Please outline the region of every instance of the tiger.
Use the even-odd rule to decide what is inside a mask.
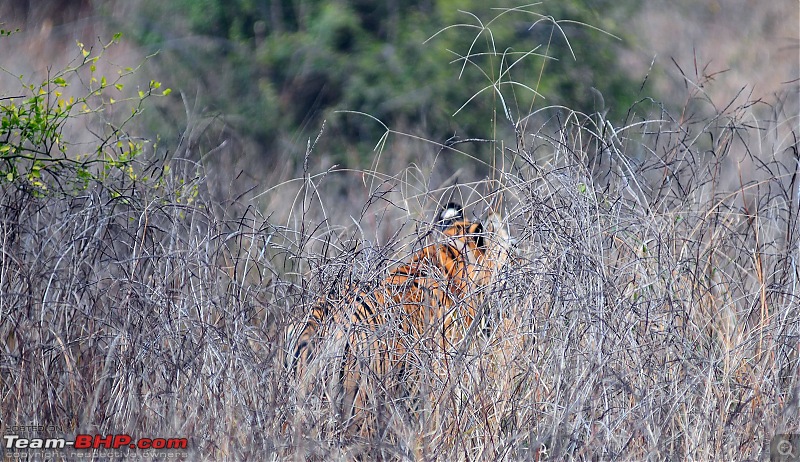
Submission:
[[[309,371],[309,366],[317,356],[316,373],[321,368],[332,368],[326,372],[333,383],[332,399],[336,400],[340,417],[353,432],[365,436],[370,432],[370,420],[364,417],[370,406],[370,391],[377,387],[387,392],[413,388],[413,369],[420,359],[415,356],[422,351],[452,352],[470,333],[483,313],[485,294],[496,275],[509,259],[511,241],[502,220],[498,205],[490,207],[484,222],[466,220],[461,205],[450,202],[440,211],[435,222],[432,242],[413,252],[409,260],[391,269],[386,277],[370,290],[349,287],[320,298],[313,306],[290,352],[291,368],[299,378]],[[320,348],[325,338],[326,351]]]

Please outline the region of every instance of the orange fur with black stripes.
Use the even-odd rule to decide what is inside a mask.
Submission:
[[[341,407],[341,416],[351,424],[358,421],[362,433],[368,429],[363,419],[348,420],[371,407],[369,393],[377,387],[388,391],[409,380],[420,351],[449,351],[465,336],[481,313],[485,291],[498,270],[508,258],[509,240],[498,213],[490,211],[484,224],[464,219],[460,205],[449,204],[439,214],[434,242],[414,252],[409,261],[394,268],[378,287],[371,291],[345,290],[341,295],[333,294],[319,301],[313,308],[294,345],[291,360],[299,377],[308,372],[310,363],[317,359],[316,372],[325,367],[335,387],[334,393]]]

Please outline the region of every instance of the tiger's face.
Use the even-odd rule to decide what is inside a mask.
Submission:
[[[466,277],[472,286],[483,287],[489,284],[496,273],[507,263],[511,246],[511,241],[502,220],[500,213],[490,208],[483,222],[464,219],[462,206],[454,203],[448,203],[439,214],[436,226],[444,237],[422,251],[423,255],[429,255],[433,249],[439,253],[438,265],[448,270],[447,274],[449,278]],[[419,258],[419,251],[411,260]]]

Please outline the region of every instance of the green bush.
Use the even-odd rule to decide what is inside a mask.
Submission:
[[[189,35],[194,45],[170,47],[168,67],[189,90],[202,83],[209,108],[226,116],[236,132],[256,140],[268,156],[293,154],[299,160],[305,152],[305,141],[317,133],[325,119],[330,127],[322,141],[324,151],[333,153],[356,149],[364,154],[363,162],[373,157],[370,149],[381,136],[384,128],[370,119],[336,111],[355,111],[372,115],[390,127],[442,141],[453,136],[490,139],[498,127],[486,114],[504,114],[499,95],[490,88],[497,85],[515,120],[545,105],[562,105],[588,112],[610,110],[610,117],[622,117],[635,96],[631,90],[637,88],[617,70],[614,55],[618,42],[598,29],[618,34],[633,2],[603,2],[587,5],[577,0],[505,10],[490,7],[479,1],[391,2],[289,0],[261,5],[245,0],[232,2],[184,0],[167,5],[153,2],[146,5],[150,16],[131,26],[142,40],[156,48]],[[510,8],[516,5],[502,1],[498,6]],[[442,23],[457,25],[440,31]],[[333,155],[336,162],[346,162],[344,157]],[[513,124],[501,121],[507,131]],[[170,17],[169,28],[161,18]],[[470,55],[466,67],[463,57]]]
[[[108,49],[119,40],[120,34],[116,34],[111,42],[101,43],[98,50],[78,42],[78,56],[67,66],[38,83],[29,83],[22,75],[14,77],[19,81],[19,90],[0,97],[0,181],[30,188],[38,195],[51,190],[66,192],[85,188],[92,179],[102,180],[113,170],[123,170],[130,178],[136,178],[131,162],[144,151],[144,140],[130,136],[125,129],[143,109],[143,103],[152,96],[167,96],[171,89],[163,89],[160,82],[152,80],[132,96],[126,96],[124,81],[137,71],[133,68],[120,68],[113,77],[107,78],[98,71],[98,64]],[[101,129],[95,132],[96,142],[88,145],[70,138],[66,131],[70,123],[101,121]],[[119,120],[114,120],[106,114],[110,112],[113,105],[116,112],[126,114]],[[15,75],[12,71],[2,68],[8,74]],[[119,111],[119,105],[128,109]]]

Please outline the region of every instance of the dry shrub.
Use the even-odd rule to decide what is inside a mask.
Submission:
[[[507,223],[517,242],[515,259],[500,271],[486,293],[484,318],[465,340],[448,351],[414,350],[415,380],[389,388],[379,377],[363,385],[375,412],[370,431],[356,436],[342,432],[345,417],[337,413],[334,362],[319,363],[308,390],[285,364],[291,330],[303,321],[314,301],[331,290],[337,277],[368,286],[383,277],[391,263],[406,259],[439,206],[454,198],[479,213],[488,199],[482,181],[448,179],[434,168],[412,166],[394,175],[358,171],[368,192],[361,202],[335,192],[353,182],[353,172],[303,170],[291,181],[252,200],[241,195],[215,199],[192,149],[184,145],[168,163],[140,167],[153,180],[132,182],[127,177],[111,178],[76,196],[40,195],[6,184],[0,197],[0,371],[0,433],[18,425],[52,425],[38,436],[71,438],[78,433],[188,437],[188,459],[260,459],[550,460],[736,459],[764,457],[774,434],[798,431],[800,312],[798,308],[798,154],[795,109],[788,98],[774,105],[750,104],[699,117],[675,118],[645,100],[632,109],[629,123],[620,129],[604,118],[548,108],[518,124],[519,141],[499,152],[491,176],[502,181]]]

